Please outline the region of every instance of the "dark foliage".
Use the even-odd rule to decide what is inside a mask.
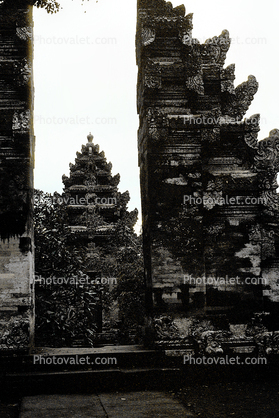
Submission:
[[[126,211],[123,217],[117,222],[109,240],[102,247],[98,247],[98,255],[93,266],[94,270],[101,272],[103,277],[115,278],[116,282],[112,289],[108,284],[90,282],[84,271],[84,266],[87,255],[87,249],[79,243],[74,243],[72,232],[68,226],[68,216],[66,206],[61,196],[56,193],[52,195],[36,190],[34,205],[35,244],[36,248],[35,255],[36,277],[37,281],[36,290],[36,331],[37,345],[70,346],[77,340],[83,340],[85,345],[93,345],[98,331],[98,320],[100,313],[100,309],[107,313],[114,302],[118,301],[120,322],[120,334],[127,339],[130,329],[138,329],[143,320],[144,304],[143,298],[144,292],[142,250],[141,239],[133,232],[133,227],[137,219],[137,210],[130,212]],[[96,217],[96,222],[102,224],[102,217]]]

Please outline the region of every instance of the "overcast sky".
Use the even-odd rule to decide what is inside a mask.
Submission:
[[[74,163],[75,155],[87,141],[87,136],[90,131],[94,136],[94,143],[100,144],[100,151],[104,150],[108,161],[112,162],[113,174],[121,173],[120,191],[129,190],[131,198],[128,209],[140,208],[139,172],[137,162],[137,140],[138,118],[136,110],[136,93],[137,71],[135,59],[136,0],[60,0],[62,8],[57,15],[48,15],[44,10],[34,8],[34,36],[35,40],[34,57],[35,113],[34,111],[36,147],[35,187],[50,192],[62,192],[62,174],[69,175],[69,162]],[[185,4],[187,13],[194,13],[194,25],[193,36],[203,42],[207,39],[219,34],[227,28],[233,41],[225,65],[236,63],[236,75],[235,86],[246,80],[249,74],[255,75],[260,85],[259,90],[246,116],[261,113],[261,128],[259,139],[265,138],[272,129],[279,128],[279,84],[278,80],[279,68],[279,28],[278,24],[279,8],[278,0],[236,0],[229,2],[222,0],[188,0]],[[179,5],[183,2],[174,0],[173,6]]]

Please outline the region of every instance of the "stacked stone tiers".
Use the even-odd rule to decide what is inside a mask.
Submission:
[[[33,53],[33,29],[32,10],[27,1],[22,1],[19,6],[13,7],[11,2],[5,1],[0,3],[0,197],[0,328],[0,350],[14,351],[21,350],[28,350],[32,346],[34,335],[34,264],[33,223],[32,219],[33,209],[32,201],[33,191],[34,147],[33,120],[33,75],[32,71]]]
[[[111,172],[112,164],[107,162],[104,152],[99,152],[99,146],[93,144],[93,137],[90,133],[88,136],[88,143],[82,146],[81,153],[77,151],[77,156],[74,164],[70,164],[70,177],[63,175],[64,191],[64,199],[67,203],[69,218],[69,227],[73,235],[73,240],[80,239],[87,243],[94,242],[101,245],[104,244],[104,239],[108,239],[115,229],[115,224],[120,218],[129,199],[129,195],[119,193],[117,186],[120,180],[119,174],[112,176]]]
[[[140,119],[138,143],[143,219],[143,226],[148,308],[157,312],[182,311],[187,315],[216,312],[220,314],[225,312],[232,321],[239,321],[242,312],[243,318],[258,310],[277,309],[273,303],[278,300],[279,294],[274,281],[278,273],[278,218],[279,212],[276,177],[279,169],[276,145],[279,140],[279,130],[272,130],[268,139],[258,141],[259,115],[243,119],[258,88],[258,84],[254,76],[249,76],[247,81],[238,86],[234,86],[234,64],[224,68],[226,53],[231,45],[228,30],[202,44],[192,37],[192,15],[185,15],[185,7],[173,8],[169,2],[139,0],[136,44],[138,69],[138,111]],[[215,278],[215,284],[209,284],[208,278]],[[230,279],[223,285],[222,278]],[[192,278],[191,284],[184,277]],[[259,284],[248,285],[252,281]]]

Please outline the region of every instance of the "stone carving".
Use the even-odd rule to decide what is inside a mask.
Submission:
[[[192,35],[193,23],[192,25],[193,18],[193,14],[191,13],[185,17],[185,20],[184,27],[181,28],[179,32],[179,36],[183,44],[189,46],[191,46],[196,43],[194,42],[197,41],[192,39]]]
[[[204,42],[206,43],[202,45],[202,57],[207,60],[210,58],[210,61],[220,65],[221,66],[223,66],[225,62],[227,51],[229,50],[230,46],[230,42],[229,32],[225,29],[218,37],[216,36],[213,38],[209,39]]]
[[[278,154],[279,148],[279,129],[275,129],[270,132],[269,137],[263,140],[259,141],[258,146],[258,151],[255,157],[255,164],[257,169],[267,169],[271,167],[274,171],[279,172],[279,158]]]
[[[254,96],[258,89],[258,83],[256,79],[253,75],[248,76],[248,80],[237,86],[235,90],[235,94],[228,99],[228,103],[224,106],[223,110],[224,114],[228,115],[238,120],[242,120],[242,119],[249,107],[254,97]]]
[[[254,165],[255,169],[259,174],[259,187],[262,191],[261,196],[264,205],[270,210],[278,211],[279,205],[279,196],[276,191],[278,186],[277,181],[277,174],[279,170],[279,157],[278,153],[279,149],[279,130],[275,129],[270,132],[269,137],[254,144],[255,149],[257,151],[254,157]],[[269,213],[273,216],[272,212]]]
[[[227,67],[228,68],[223,69],[222,68],[220,72],[221,86],[221,91],[222,93],[227,92],[231,94],[235,94],[234,82],[235,76],[235,64],[232,64]]]
[[[211,129],[203,129],[202,132],[202,141],[213,142],[219,141],[220,139],[220,128],[215,128]]]
[[[165,129],[168,127],[169,123],[168,119],[165,116],[163,112],[159,109],[148,108],[147,110],[148,126],[149,124],[148,132],[153,141],[157,141],[163,137],[165,137],[166,133]]]
[[[153,42],[154,42],[156,35],[155,30],[150,28],[142,28],[142,43],[145,47]]]
[[[16,112],[15,112],[13,117],[12,128],[13,130],[21,132],[28,132],[28,131],[30,128],[30,111],[28,110],[20,113]]]
[[[262,191],[261,198],[264,205],[267,206],[268,212],[271,216],[274,216],[274,211],[279,211],[279,195],[276,193],[269,191],[264,191],[263,193]],[[268,181],[268,186],[266,187],[269,187],[269,183]]]
[[[15,80],[17,81],[18,85],[26,85],[30,81],[32,76],[31,69],[31,63],[29,59],[25,58],[20,61],[18,61],[14,62],[14,68]]]
[[[275,240],[274,231],[272,230],[268,230],[264,229],[261,225],[257,224],[251,228],[251,229],[249,233],[249,240],[254,244],[260,244],[262,249],[262,260],[265,260],[271,257],[275,257]]]
[[[279,197],[276,179],[279,168],[279,131],[274,129],[264,141],[258,141],[259,114],[243,119],[258,88],[257,79],[252,75],[243,83],[234,88],[235,64],[223,68],[227,52],[230,46],[229,32],[225,31],[201,44],[192,37],[192,16],[175,13],[171,4],[156,0],[140,0],[137,34],[137,53],[139,69],[138,98],[138,111],[140,118],[138,142],[143,202],[143,232],[148,253],[158,263],[146,263],[149,300],[156,308],[170,310],[175,317],[176,313],[185,311],[185,316],[192,319],[199,315],[203,318],[215,318],[201,330],[200,324],[194,321],[191,336],[194,344],[198,344],[202,353],[217,354],[229,347],[232,340],[243,345],[244,352],[253,339],[244,333],[248,315],[242,309],[252,312],[267,300],[261,286],[244,285],[244,277],[248,276],[276,278],[278,274],[277,254]],[[227,286],[209,286],[202,284],[177,290],[178,277],[170,268],[167,277],[155,274],[164,263],[155,255],[163,248],[169,250],[177,260],[186,276],[192,274],[193,278],[208,277],[241,277],[241,283]],[[160,338],[168,337],[178,341],[177,330],[163,321],[160,330]],[[147,28],[144,42],[142,42],[142,28]],[[269,297],[268,303],[273,303],[274,297]],[[233,336],[228,330],[232,324]]]
[[[269,332],[266,328],[265,330],[261,330],[253,335],[253,338],[256,345],[258,351],[258,355],[262,357],[266,357],[268,355],[275,354],[273,353],[277,354],[279,349],[279,335],[278,331],[276,332]]]
[[[180,335],[179,330],[173,321],[172,318],[167,315],[162,315],[162,316],[155,318],[154,319],[154,326],[156,333],[156,339],[159,340],[171,340],[179,338]]]
[[[161,74],[161,68],[159,64],[156,64],[150,60],[148,60],[145,71],[145,86],[151,88],[160,88],[162,87]]]
[[[266,231],[264,228],[262,231],[262,260],[265,260],[269,258],[275,257],[276,252],[275,249],[275,239],[274,232],[273,230],[269,231]]]
[[[204,88],[203,77],[201,73],[200,73],[196,75],[188,78],[186,81],[186,86],[189,90],[193,90],[202,95],[204,94]]]
[[[179,177],[173,178],[169,178],[162,180],[167,184],[179,185],[183,186],[188,184],[188,180],[181,174],[180,173]]]
[[[146,75],[145,78],[145,83],[146,87],[153,88],[161,88],[161,79],[158,77],[150,75]]]
[[[111,184],[114,186],[118,186],[118,185],[120,181],[120,176],[121,175],[117,174],[111,178]]]
[[[255,77],[256,76],[250,75],[247,81],[236,87],[235,92],[239,108],[239,113],[241,116],[245,116],[244,115],[248,109],[258,89],[258,83]]]
[[[212,331],[208,330],[210,331],[206,331],[201,334],[200,351],[201,353],[209,355],[221,355],[224,353],[224,349],[222,348],[222,344],[227,340],[230,333],[225,331]]]
[[[260,119],[260,115],[258,114],[254,114],[256,115],[253,115],[249,118],[244,120],[245,130],[248,132],[244,135],[244,139],[246,143],[249,147],[254,149],[258,149],[259,145],[257,137],[258,137],[258,131],[260,130],[259,125]]]
[[[204,228],[209,235],[214,237],[215,238],[223,232],[225,228],[225,224],[224,223],[222,224],[211,225],[209,226]]]
[[[16,34],[19,38],[23,40],[27,40],[32,38],[32,27],[17,27],[16,30]]]
[[[249,236],[249,241],[250,241],[255,244],[257,244],[261,239],[261,228],[259,224],[257,224],[252,226],[248,236]]]

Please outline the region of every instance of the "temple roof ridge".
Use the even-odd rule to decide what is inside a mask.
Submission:
[[[96,189],[96,191],[100,189],[111,191],[115,189],[119,183],[120,179],[119,173],[113,176],[111,172],[112,168],[112,163],[107,161],[104,151],[99,151],[99,145],[93,143],[94,137],[91,132],[87,136],[87,141],[86,145],[83,144],[81,148],[81,152],[77,151],[76,154],[75,163],[69,163],[70,171],[70,176],[63,175],[62,180],[66,190],[71,191],[77,190],[81,191],[87,188],[88,181],[93,184]]]

